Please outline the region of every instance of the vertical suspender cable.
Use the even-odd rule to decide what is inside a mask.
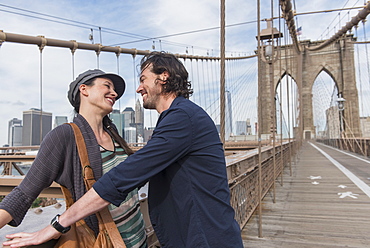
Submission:
[[[217,64],[216,62],[215,74],[217,85],[218,87],[216,93],[217,91],[218,101],[219,99],[218,104],[219,105],[215,105],[216,109],[216,114],[218,113],[217,117],[216,115],[217,121],[217,122],[221,124],[221,113],[220,106],[221,108],[220,100],[221,102],[220,91],[220,81],[221,83],[220,74],[220,62],[219,60]],[[221,131],[220,134],[221,136]]]
[[[287,105],[287,117],[288,115],[287,131],[289,152],[288,161],[287,161],[290,165],[290,151],[291,147],[290,142],[290,123],[289,114],[290,110],[289,105],[290,104],[289,99],[289,81],[288,77],[290,76],[288,72],[289,67],[290,53],[291,49],[288,50],[288,47],[286,47],[285,52],[285,57],[286,73],[285,77],[287,92],[286,91],[287,97],[286,95]],[[286,45],[288,41],[288,37],[286,37]]]
[[[100,44],[104,44],[102,42],[102,31],[100,26],[99,28],[100,42]]]
[[[193,66],[193,61],[190,57],[190,61],[191,75],[191,81],[193,88],[194,91],[194,84],[195,86],[194,79],[194,75],[193,77],[194,73]],[[196,102],[195,99],[194,93],[193,95],[193,101]]]
[[[271,127],[272,129],[273,149],[273,203],[277,202],[276,201],[276,187],[275,183],[276,167],[276,152],[275,145],[276,147],[275,138],[276,121],[275,100],[275,94],[274,69],[274,53],[275,48],[274,39],[273,34],[272,36],[272,55],[273,57],[270,66],[270,89],[271,109],[271,113],[272,123]],[[272,18],[271,25],[271,33],[272,35],[273,33],[273,26],[274,28],[273,19],[273,0],[271,0],[271,20]]]
[[[296,101],[296,91],[297,87],[293,87],[293,86],[297,86],[297,82],[295,79],[294,82],[292,77],[291,91],[292,105],[292,135],[293,139],[295,142],[293,146],[293,158],[295,163],[296,161],[296,154],[297,148],[296,146],[298,142],[297,141],[296,132],[295,134],[296,118],[296,113],[297,111],[296,106],[297,108]],[[296,62],[297,64],[298,57],[296,53],[294,57],[295,57]],[[296,75],[298,74],[297,72]]]
[[[206,86],[205,88],[206,83],[205,76],[206,70],[205,72],[204,65],[205,62],[202,58],[201,62],[202,60],[202,72],[203,80],[201,84],[202,86],[203,84],[203,90],[202,88],[204,98],[203,96],[203,98],[205,102],[203,108],[206,108],[207,104],[206,99],[207,99],[205,91],[206,91]]]
[[[121,99],[122,99],[121,97],[118,101],[119,117],[119,124],[120,128],[119,133],[122,137],[123,135],[122,131],[123,125],[121,113]],[[117,70],[117,74],[120,75],[120,65],[119,61],[120,55],[120,50],[118,49],[117,53],[116,51]]]
[[[75,56],[75,51],[77,50],[78,44],[76,41],[72,41],[74,42],[73,48],[71,48],[72,58],[72,80],[76,79],[75,78],[75,59],[74,54]]]
[[[42,93],[43,85],[42,87],[43,81],[43,70],[42,72],[43,64],[42,51],[45,46],[47,41],[46,40],[43,36],[40,36],[42,41],[40,45],[39,44],[40,56],[40,73],[39,78],[40,88],[40,145],[43,138],[43,101],[42,96],[43,98],[43,91]],[[32,145],[32,139],[30,145]]]
[[[206,66],[207,64],[207,92],[208,96],[207,99],[209,100],[212,98],[209,96],[212,96],[211,91],[211,87],[212,83],[210,82],[212,82],[210,78],[210,74],[211,74],[209,67],[213,66],[212,65],[212,60],[208,60]],[[209,101],[207,104],[206,109],[210,109],[208,111],[209,115],[211,112],[211,108],[210,110],[211,102],[213,101]]]
[[[225,143],[225,0],[221,0],[221,21],[220,28],[221,26],[220,33],[221,31],[220,40],[220,58],[221,56],[220,65],[220,116],[220,125],[221,141],[224,145]]]
[[[43,136],[43,101],[43,91],[42,93],[43,88],[42,83],[43,85],[42,74],[43,76],[42,67],[43,67],[42,62],[42,50],[40,47],[40,68],[39,81],[40,101],[40,144],[41,144]],[[29,145],[33,145],[32,142],[32,138],[31,140],[31,144]]]
[[[283,113],[282,108],[282,76],[281,72],[282,67],[281,48],[281,44],[279,47],[280,51],[279,53],[280,57],[279,62],[279,69],[280,73],[279,77],[280,89],[279,87],[280,92],[279,96],[280,116],[280,136],[281,134],[280,141],[280,160],[281,172],[280,170],[281,176],[281,185],[283,185],[283,172],[284,168],[283,153],[284,153],[283,146],[283,126],[282,117]],[[279,18],[279,30],[281,30],[281,18]],[[286,58],[286,48],[287,50],[286,43],[285,44],[285,50],[284,48],[285,54],[285,60]],[[279,16],[281,16],[281,8],[277,8],[279,9]],[[285,28],[284,29],[284,37],[286,37]]]
[[[211,78],[210,82],[211,82],[210,86],[215,85],[213,84],[214,82],[214,77],[213,66],[213,62],[211,59],[210,64]],[[210,106],[210,110],[211,112],[215,112],[216,111],[212,110],[213,101],[211,106]],[[215,115],[214,120],[216,123],[216,117]],[[211,87],[208,88],[211,90]],[[213,92],[211,91],[210,91],[211,93]],[[213,108],[214,109],[214,106]]]
[[[286,78],[287,84],[287,96],[288,118],[288,122],[287,120],[288,125],[287,127],[288,131],[289,149],[289,162],[290,176],[292,176],[291,160],[292,152],[291,153],[292,148],[291,141],[291,131],[290,112],[291,111],[290,104],[290,91],[289,84],[291,84],[292,78],[291,74]],[[292,73],[292,50],[289,50],[289,65],[290,73]]]
[[[133,56],[132,54],[133,70],[133,85],[134,93],[135,105],[137,100],[136,87],[136,82],[137,78],[136,71],[135,58],[136,60],[136,54],[134,54]],[[150,123],[151,125],[153,124],[151,123]],[[151,115],[150,116],[151,118]]]
[[[197,77],[198,91],[199,105],[202,106],[201,88],[201,83],[199,73],[200,75],[199,68],[199,61],[200,60],[196,59],[197,67],[196,65],[197,69]]]
[[[261,137],[261,132],[262,126],[261,128],[262,118],[262,102],[261,91],[262,93],[261,84],[261,46],[260,41],[261,43],[260,30],[260,0],[257,0],[257,26],[258,54],[258,155],[258,191],[258,227],[259,227],[258,231],[258,235],[261,239],[262,237],[262,160]]]
[[[71,65],[72,69],[72,80],[74,80],[75,76],[75,62],[74,64],[75,61],[74,56],[74,52],[72,52],[71,61],[72,59],[72,67]]]
[[[100,63],[99,59],[102,46],[101,44],[98,44],[99,46],[97,50],[96,49],[97,61],[97,68],[99,69],[100,68],[99,61]]]

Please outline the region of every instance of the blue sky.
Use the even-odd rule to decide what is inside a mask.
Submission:
[[[0,0],[0,29],[7,33],[23,34],[33,36],[42,35],[46,37],[64,40],[74,40],[85,43],[90,43],[89,36],[93,28],[94,42],[98,43],[102,40],[103,45],[115,45],[119,43],[121,47],[152,51],[153,44],[156,50],[163,50],[175,53],[184,53],[187,49],[190,54],[219,56],[219,29],[214,29],[220,24],[219,1],[213,0],[166,0],[150,1],[146,0],[104,1],[51,0],[47,1],[36,0],[32,1],[20,0]],[[7,143],[7,122],[14,117],[22,119],[22,112],[31,108],[40,106],[39,84],[40,80],[40,53],[36,45],[24,45],[5,42],[0,49],[0,70],[1,80],[0,103],[0,145]],[[43,109],[56,115],[72,116],[72,109],[66,97],[68,86],[72,79],[72,57],[69,49],[45,47],[42,55]],[[226,46],[227,56],[234,54],[253,54],[257,44],[255,37],[257,26],[255,22],[257,1],[226,0],[226,25],[249,23],[230,27],[226,29]],[[300,38],[315,40],[331,36],[335,30],[334,25],[338,23],[338,12],[333,13],[299,16],[297,25],[302,26],[303,33]],[[131,55],[121,55],[119,59],[119,72],[126,79],[127,92],[116,107],[124,108],[128,106],[133,107],[136,100],[141,98],[134,93],[137,85],[137,75],[136,66],[139,62],[139,58],[133,59]],[[327,9],[334,9],[363,5],[362,1],[349,0],[331,1],[315,0],[311,1],[295,0],[297,12],[304,12]],[[87,69],[97,67],[97,58],[93,52],[78,50],[74,56],[75,72],[77,74]],[[99,60],[100,69],[110,72],[117,72],[117,60],[115,54],[101,53]],[[270,1],[263,0],[261,18],[270,18]],[[152,40],[146,38],[163,36],[198,30],[211,29],[206,31],[168,37]],[[69,25],[33,18],[23,15],[31,15],[72,24]],[[347,11],[342,13],[342,26],[348,20]],[[39,15],[21,10],[47,14],[49,17]],[[51,16],[72,20],[73,22],[52,18]],[[357,14],[356,10],[349,13],[351,17]],[[274,6],[274,11],[277,16],[278,6]],[[155,125],[153,120],[146,126]],[[101,36],[98,27],[102,28]],[[9,12],[21,13],[21,15]]]

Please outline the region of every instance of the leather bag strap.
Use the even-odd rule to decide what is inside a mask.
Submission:
[[[96,182],[89,160],[85,142],[81,132],[78,126],[74,123],[66,123],[71,125],[75,135],[75,139],[81,163],[83,176],[85,185],[87,191],[92,188],[93,184]],[[126,248],[121,236],[113,220],[109,211],[108,207],[106,207],[97,213],[98,219],[102,221],[111,239],[112,243],[115,248]]]

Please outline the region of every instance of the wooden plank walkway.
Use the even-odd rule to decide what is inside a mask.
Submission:
[[[258,216],[254,215],[242,230],[243,243],[245,248],[261,248],[282,247],[286,248],[337,247],[370,247],[370,193],[365,194],[370,181],[370,160],[362,161],[317,143],[311,143],[324,151],[353,173],[365,183],[365,193],[340,170],[310,143],[305,143],[301,149],[296,163],[292,164],[293,175],[289,176],[289,168],[285,169],[283,177],[283,186],[280,182],[276,184],[276,203],[272,203],[272,192],[268,193],[263,202],[262,225],[262,238],[258,238]]]

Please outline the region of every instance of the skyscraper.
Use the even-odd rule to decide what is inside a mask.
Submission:
[[[246,135],[247,131],[247,122],[245,121],[236,121],[236,135]]]
[[[230,91],[226,90],[225,93],[226,102],[225,105],[225,139],[228,140],[230,136],[233,132],[232,123],[233,123],[232,114],[232,108],[231,95]]]
[[[248,117],[246,121],[236,121],[236,135],[251,135],[252,133],[251,129],[250,120]]]
[[[135,134],[136,136],[135,120],[135,111],[131,108],[133,107],[126,107],[122,112],[124,123],[123,130],[124,130],[123,134],[123,138],[126,139],[127,142],[129,142],[128,140],[130,139],[130,143],[132,143],[136,142],[136,137],[133,141],[132,135],[133,131],[132,128],[134,128],[135,130]],[[127,137],[128,134],[130,134],[130,137]],[[125,131],[127,130],[128,132]]]
[[[52,113],[41,111],[40,109],[32,108],[31,109],[23,112],[23,119],[22,142],[22,146],[29,146],[40,145],[41,141],[45,136],[51,129],[52,125]]]
[[[138,98],[137,101],[135,105],[135,117],[136,129],[136,133],[137,137],[138,137],[136,142],[139,142],[139,137],[144,138],[144,110]],[[147,140],[142,140],[145,141]]]
[[[18,118],[13,118],[13,119],[9,121],[8,132],[8,145],[12,147],[13,146],[22,146],[22,120],[16,119]]]
[[[122,136],[123,138],[124,124],[124,115],[120,113],[121,112],[117,109],[114,109],[109,115],[109,116],[112,121],[116,126],[121,137]]]
[[[136,143],[137,141],[136,128],[132,127],[125,127],[124,132],[124,137],[127,143]]]
[[[132,107],[126,107],[122,112],[122,113],[124,116],[124,127],[135,127],[135,112]]]

